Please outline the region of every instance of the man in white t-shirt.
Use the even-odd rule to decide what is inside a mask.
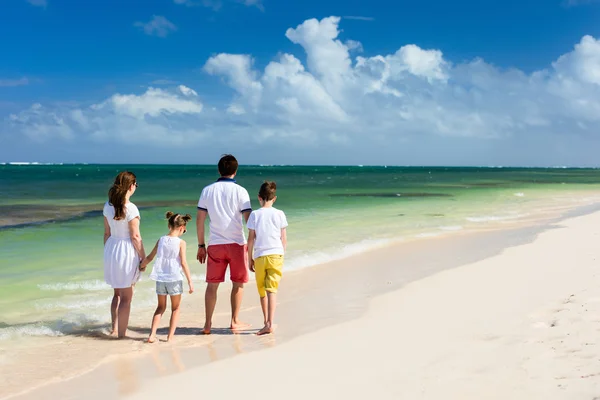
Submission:
[[[205,306],[206,320],[203,330],[203,334],[211,334],[212,318],[216,304],[219,284],[224,281],[227,268],[229,266],[231,280],[233,284],[231,298],[232,315],[230,329],[243,329],[250,326],[239,321],[239,312],[243,296],[243,287],[249,278],[246,238],[243,229],[243,220],[247,223],[251,210],[251,204],[249,195],[246,189],[236,183],[234,179],[238,168],[238,163],[234,155],[225,155],[219,160],[218,169],[221,177],[215,182],[205,187],[202,192],[198,203],[197,224],[198,247],[197,258],[200,263],[207,261],[206,278],[207,286],[205,296]],[[210,231],[208,246],[206,249],[204,229],[207,215],[210,221],[209,225]]]

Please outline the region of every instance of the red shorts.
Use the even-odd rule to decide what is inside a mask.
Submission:
[[[228,265],[230,268],[230,277],[232,282],[239,283],[247,283],[249,279],[249,274],[247,252],[247,245],[241,245],[234,243],[230,244],[209,245],[207,249],[208,258],[207,262],[206,283],[220,283],[225,281],[225,273]]]

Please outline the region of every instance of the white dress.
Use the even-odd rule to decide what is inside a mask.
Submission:
[[[114,219],[115,212],[114,207],[107,202],[104,206],[103,213],[107,220],[110,227],[110,231],[111,235],[108,239],[104,247],[104,274],[105,282],[113,288],[129,288],[138,280],[140,275],[139,268],[140,258],[131,241],[129,227],[128,223],[133,219],[140,216],[138,208],[132,203],[126,203],[126,214],[124,219],[118,220]]]

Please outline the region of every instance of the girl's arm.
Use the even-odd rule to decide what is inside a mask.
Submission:
[[[110,226],[106,217],[104,217],[104,246],[111,235]]]
[[[141,236],[140,229],[140,221],[139,217],[137,217],[128,222],[129,225],[130,237],[139,257],[141,260],[145,259],[146,255]]]
[[[153,260],[156,255],[158,246],[160,239],[156,244],[151,252],[147,257],[143,259],[142,263],[140,265],[140,270],[143,271],[144,271],[149,263]]]
[[[282,228],[281,231],[281,240],[283,245],[284,251],[285,252],[287,244],[287,233],[286,228]]]
[[[180,255],[181,263],[183,271],[188,283],[189,291],[190,294],[194,292],[193,282],[192,281],[190,272],[186,257],[186,250],[187,244],[184,240],[180,240]]]
[[[253,254],[253,248],[256,236],[255,230],[253,229],[249,229],[248,232],[249,232],[247,248],[248,258],[249,265],[250,271],[255,272],[254,265],[254,261],[252,256]]]

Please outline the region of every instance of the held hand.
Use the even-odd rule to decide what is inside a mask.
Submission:
[[[139,270],[143,272],[146,268],[148,263],[144,260],[141,260],[139,267]]]
[[[251,272],[255,272],[254,260],[250,260],[249,264],[249,268]]]
[[[197,260],[202,264],[204,264],[206,262],[207,254],[206,248],[199,248],[197,254]]]

